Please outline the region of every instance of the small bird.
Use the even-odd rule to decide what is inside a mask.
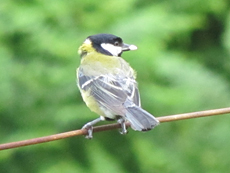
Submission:
[[[124,51],[136,50],[138,48],[134,45],[125,44],[121,38],[111,34],[98,34],[87,37],[87,38],[79,48],[78,52],[81,58],[81,62],[79,67],[77,70],[77,83],[84,101],[91,111],[97,113],[100,117],[84,125],[82,128],[88,131],[86,138],[93,138],[93,125],[104,120],[117,120],[117,122],[121,124],[121,134],[126,134],[127,132],[125,122],[130,122],[131,128],[137,131],[145,131],[150,130],[159,124],[159,121],[152,115],[143,109],[141,108],[140,97],[136,80],[136,73],[130,66],[121,56]]]

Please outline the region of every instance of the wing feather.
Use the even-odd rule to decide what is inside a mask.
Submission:
[[[86,90],[84,91],[90,90],[91,94],[99,104],[101,106],[114,113],[118,115],[121,115],[125,113],[125,112],[123,104],[128,98],[130,100],[138,106],[140,105],[139,91],[138,90],[136,81],[133,79],[125,76],[119,75],[101,75],[96,77],[94,76],[88,76],[84,75],[82,68],[78,69],[78,84],[81,89]]]

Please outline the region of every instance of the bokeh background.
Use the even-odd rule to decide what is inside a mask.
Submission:
[[[88,110],[82,100],[76,85],[75,70],[79,64],[78,48],[87,36],[99,33],[110,33],[120,36],[127,43],[138,45],[139,50],[124,53],[123,57],[137,70],[143,108],[157,116],[205,110],[226,107],[230,106],[230,5],[229,0],[160,0],[142,0],[106,0],[94,1],[86,0],[82,1],[72,0],[68,1],[58,0],[1,0],[0,9],[0,143],[4,143],[44,136],[81,128],[84,124],[98,116]],[[185,173],[196,172],[216,173],[229,171],[230,155],[230,119],[229,115],[218,116],[164,123],[153,130],[145,133],[130,130],[128,135],[123,136],[116,130],[94,134],[94,140],[87,140],[81,136],[48,143],[7,150],[0,152],[0,172],[15,173],[31,172],[35,173],[82,172],[92,173],[113,172],[121,173],[126,172],[181,172]]]

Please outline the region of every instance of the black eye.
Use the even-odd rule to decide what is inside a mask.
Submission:
[[[114,43],[115,46],[119,46],[121,44],[117,41],[115,42]]]

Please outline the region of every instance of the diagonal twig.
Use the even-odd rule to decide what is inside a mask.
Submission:
[[[0,144],[0,150],[2,150],[14,148],[31,145],[48,142],[62,139],[75,136],[85,135],[87,134],[87,130],[85,129],[79,129],[81,130],[77,130],[61,133],[57,134],[43,137],[36,138],[20,141],[2,144]],[[158,117],[157,118],[160,122],[161,123],[174,121],[187,119],[203,117],[210,116],[225,114],[230,113],[230,107],[226,108],[216,109],[211,110],[203,111],[188,113],[178,114],[166,116]],[[94,127],[94,132],[98,132],[105,131],[109,130],[116,129],[120,128],[120,124],[116,123],[115,124],[111,124],[99,126]],[[130,123],[128,122],[126,124],[128,128],[130,125]]]

